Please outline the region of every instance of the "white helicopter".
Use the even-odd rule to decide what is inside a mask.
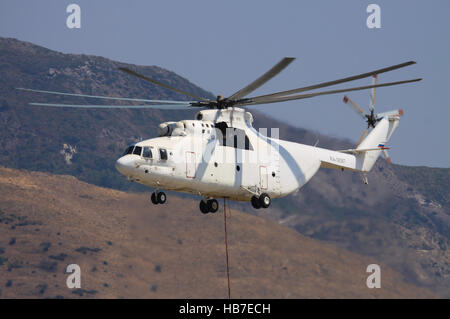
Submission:
[[[192,107],[203,108],[196,115],[195,119],[161,123],[158,128],[158,137],[141,141],[128,147],[123,155],[116,162],[116,169],[130,180],[155,188],[150,198],[153,204],[163,204],[167,201],[163,189],[201,195],[200,209],[203,214],[218,212],[219,206],[217,198],[225,198],[237,201],[250,201],[255,209],[270,207],[272,199],[286,196],[297,191],[310,180],[320,167],[361,172],[367,185],[365,173],[371,170],[381,153],[389,160],[385,145],[399,124],[399,118],[403,113],[402,109],[376,114],[374,108],[376,88],[420,81],[419,79],[377,84],[377,75],[414,64],[412,61],[362,74],[300,88],[254,97],[245,97],[279,73],[292,62],[295,58],[284,58],[267,72],[250,84],[227,98],[220,96],[215,100],[206,99],[159,82],[126,68],[119,69],[154,84],[196,99],[190,102],[182,101],[152,100],[88,95],[18,88],[25,91],[73,96],[140,102],[147,103],[143,105],[82,105],[35,103],[30,105],[59,107],[181,109]],[[371,89],[369,114],[364,114],[361,108],[348,97],[344,97],[344,102],[349,103],[367,122],[367,126],[355,148],[337,151],[282,140],[259,132],[252,126],[253,116],[240,107],[302,99],[324,95]],[[310,93],[300,93],[369,77],[373,77],[372,85]]]

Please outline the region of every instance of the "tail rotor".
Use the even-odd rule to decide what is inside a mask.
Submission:
[[[364,139],[371,128],[374,129],[378,121],[385,117],[399,116],[403,115],[403,110],[399,110],[388,112],[383,113],[375,114],[375,109],[376,87],[373,87],[370,93],[368,109],[369,109],[369,113],[365,114],[361,107],[357,105],[354,101],[347,96],[344,96],[344,103],[352,107],[352,111],[353,110],[365,120],[367,124],[367,128],[363,132],[356,146],[357,149]],[[384,147],[384,145],[379,145],[380,150],[382,150],[384,157],[390,165],[391,161],[387,151],[388,148]],[[377,73],[372,77],[372,85],[377,85],[378,79]]]
[[[375,111],[374,107],[376,92],[376,88],[372,88],[370,96],[369,107],[368,107],[370,112],[369,114],[365,114],[361,108],[352,100],[347,96],[344,96],[343,102],[347,104],[350,103],[350,104],[356,112],[366,120],[367,124],[367,129],[370,129],[370,127],[375,128],[376,123],[383,118],[376,115],[375,116]],[[373,84],[376,85],[378,79],[377,75],[373,75]],[[365,135],[364,133],[363,136]]]

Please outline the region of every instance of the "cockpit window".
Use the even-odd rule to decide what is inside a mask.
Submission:
[[[129,146],[125,151],[123,154],[124,155],[132,154],[134,147],[135,146]]]
[[[133,154],[138,155],[140,156],[142,151],[142,147],[138,146],[137,145],[134,149]]]
[[[142,156],[146,158],[153,158],[151,149],[149,148],[151,147],[144,147],[143,151]]]
[[[168,156],[167,158],[167,150],[165,149],[159,149],[160,155],[160,159],[163,160],[167,160]]]

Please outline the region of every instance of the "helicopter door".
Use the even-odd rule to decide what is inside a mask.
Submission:
[[[266,190],[268,187],[268,180],[267,167],[265,166],[260,166],[259,172],[260,174],[260,187],[262,190]]]
[[[194,152],[187,151],[186,154],[186,177],[189,178],[195,178],[196,171],[195,154]]]

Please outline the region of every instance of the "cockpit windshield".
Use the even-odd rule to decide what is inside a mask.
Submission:
[[[123,153],[123,157],[125,155],[131,154],[133,153],[134,145],[130,146],[125,150],[125,152]]]
[[[133,145],[132,145],[128,147],[127,148],[123,154],[123,156],[131,154],[137,155],[141,156],[142,151],[142,147]]]
[[[142,147],[138,146],[135,146],[134,151],[133,149],[133,154],[140,156],[141,156],[142,151]]]

